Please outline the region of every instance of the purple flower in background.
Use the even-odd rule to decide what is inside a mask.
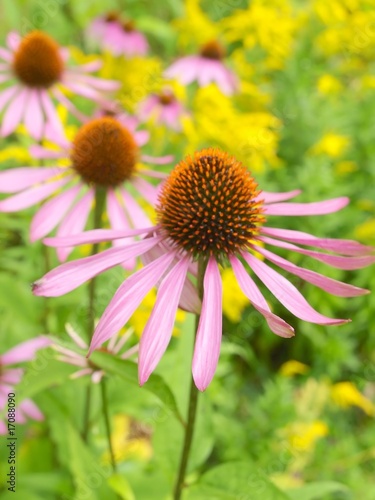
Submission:
[[[180,131],[181,129],[180,119],[186,114],[186,112],[181,102],[179,102],[171,90],[166,89],[158,93],[152,94],[139,104],[139,110],[137,114],[142,121],[154,120],[157,125],[163,124],[173,130]]]

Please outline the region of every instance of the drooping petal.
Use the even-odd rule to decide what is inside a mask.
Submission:
[[[26,361],[30,361],[34,359],[35,355],[38,350],[47,346],[51,344],[51,340],[44,336],[40,336],[35,338],[21,343],[11,349],[5,353],[1,357],[1,362],[3,365],[7,365]]]
[[[235,276],[244,294],[248,297],[251,302],[252,306],[262,314],[266,320],[268,325],[273,333],[282,337],[287,338],[294,336],[294,329],[281,318],[271,312],[266,300],[255,283],[249,275],[240,261],[236,258],[233,255],[230,260]]]
[[[57,137],[56,138],[58,142],[61,138],[65,139],[65,135],[63,127],[56,110],[50,97],[47,91],[42,90],[39,94],[44,111],[47,118],[48,124],[51,129],[53,138]]]
[[[21,122],[25,112],[29,95],[29,89],[23,88],[19,94],[15,97],[9,105],[6,111],[2,120],[2,125],[1,132],[3,136],[6,136],[13,132],[16,128]]]
[[[125,247],[111,248],[95,255],[73,261],[63,264],[49,272],[42,278],[33,284],[33,294],[39,296],[47,296],[54,297],[62,295],[71,291],[90,279],[104,271],[113,267],[128,259],[140,255],[148,250],[157,243],[158,239],[154,238],[150,238]]]
[[[114,191],[111,188],[107,193],[107,212],[111,227],[115,230],[129,230],[130,226],[127,218],[125,213],[125,209],[121,206],[118,200]],[[115,240],[112,242],[113,246],[117,246],[128,245],[134,242],[134,238],[129,237],[121,240]],[[123,268],[130,270],[134,268],[136,261],[134,258],[123,263]]]
[[[290,250],[314,258],[314,259],[325,263],[333,267],[346,270],[353,270],[365,267],[375,262],[375,256],[366,255],[355,257],[338,256],[300,248],[298,246],[285,242],[266,237],[260,237],[259,240],[271,245]]]
[[[186,277],[183,289],[180,298],[179,307],[183,310],[197,314],[201,313],[201,301],[198,294],[196,286],[190,281],[189,277]],[[188,266],[190,267],[191,262]]]
[[[10,63],[12,62],[12,57],[13,57],[11,52],[6,49],[2,47],[0,47],[0,59],[4,60]]]
[[[94,198],[94,191],[91,187],[88,192],[74,205],[66,215],[59,226],[56,233],[57,239],[81,233],[86,225]],[[73,247],[59,247],[56,252],[60,262],[64,262],[67,258],[73,249]]]
[[[138,367],[140,386],[145,383],[159,362],[167,347],[171,338],[176,314],[180,297],[188,269],[189,262],[187,258],[179,261],[164,278],[159,287],[155,305],[144,330],[140,342]]]
[[[76,108],[76,107],[58,88],[54,88],[53,90],[53,94],[60,103],[74,116],[83,123],[90,120],[89,119],[89,118]]]
[[[39,141],[42,137],[44,130],[44,118],[42,110],[42,107],[39,95],[39,91],[36,89],[29,89],[29,99],[25,113],[25,125],[30,134],[34,139]]]
[[[251,268],[258,277],[277,299],[293,314],[300,319],[313,323],[330,325],[346,323],[351,320],[337,319],[333,319],[325,316],[319,313],[314,309],[310,305],[294,285],[281,275],[261,261],[248,253],[244,253],[243,256]]]
[[[38,421],[42,421],[44,420],[44,416],[38,407],[32,400],[28,399],[24,399],[20,404],[19,407],[19,411],[23,413],[30,418],[31,418]]]
[[[25,371],[21,368],[15,368],[11,369],[8,369],[2,373],[1,377],[0,378],[0,383],[2,386],[5,382],[5,384],[16,385],[20,382],[23,376],[24,372]],[[0,407],[2,407],[1,402],[0,403]]]
[[[66,156],[66,152],[61,150],[55,151],[57,150],[48,149],[42,146],[38,145],[34,144],[36,145],[32,145],[29,149],[31,155],[38,159],[58,159],[65,158]],[[54,168],[58,169],[59,168],[60,172],[64,169],[58,167],[57,167]]]
[[[0,202],[0,211],[7,212],[14,212],[32,206],[45,199],[67,183],[71,179],[69,175],[61,179],[27,189]]]
[[[105,229],[96,229],[87,231],[82,234],[56,238],[45,238],[42,242],[48,246],[55,247],[75,246],[78,245],[105,242],[150,233],[154,232],[155,226],[139,229],[135,229],[124,231]]]
[[[89,354],[101,345],[119,330],[129,319],[147,294],[156,284],[161,278],[170,265],[175,255],[171,252],[162,256],[126,279],[118,289],[102,316],[95,330],[90,347]]]
[[[264,225],[260,230],[262,234],[268,235],[272,237],[280,238],[289,242],[315,247],[331,251],[350,256],[361,255],[367,255],[374,252],[373,247],[363,245],[355,241],[349,240],[325,238],[319,238],[303,232],[293,230],[265,227]]]
[[[45,203],[38,211],[32,219],[30,230],[30,237],[31,243],[42,238],[56,227],[63,218],[71,206],[80,190],[82,189],[82,185],[78,184],[57,195]]]
[[[329,214],[340,210],[349,203],[349,198],[345,197],[341,197],[339,198],[311,203],[277,203],[270,205],[264,206],[264,213],[267,215],[298,216],[313,215],[320,215]]]
[[[21,191],[33,185],[53,177],[61,173],[61,169],[57,167],[48,168],[46,167],[35,168],[31,167],[22,167],[11,169],[0,172],[0,192],[5,193],[13,193]]]
[[[156,201],[157,201],[158,193],[157,188],[145,180],[139,177],[133,180],[133,184],[134,186],[138,191],[151,205],[155,205]]]
[[[353,297],[369,293],[368,290],[360,288],[332,279],[313,271],[299,267],[266,249],[257,246],[253,248],[269,260],[283,269],[297,276],[306,281],[311,283],[327,292],[337,296],[346,297]]]
[[[167,155],[159,157],[155,157],[148,155],[143,155],[142,154],[141,159],[147,163],[149,163],[157,165],[162,165],[172,163],[174,160],[174,155]]]
[[[210,257],[206,270],[204,278],[204,293],[201,314],[198,327],[194,351],[192,368],[195,384],[200,391],[204,391],[210,383],[216,370],[220,352],[222,333],[222,282],[218,265],[213,257]]]
[[[0,112],[2,111],[4,107],[10,103],[16,94],[20,91],[21,87],[19,85],[15,85],[13,86],[8,88],[0,92]]]
[[[147,216],[142,209],[130,194],[124,189],[120,189],[124,201],[124,205],[128,215],[133,223],[133,226],[137,228],[142,227],[151,227],[151,221]]]

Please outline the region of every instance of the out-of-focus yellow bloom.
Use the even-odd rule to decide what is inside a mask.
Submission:
[[[280,126],[280,121],[273,115],[265,111],[241,113],[235,109],[233,100],[223,95],[217,87],[212,84],[197,91],[193,104],[194,112],[194,119],[187,119],[183,121],[185,134],[189,141],[189,145],[186,151],[187,154],[203,147],[219,147],[225,150],[229,150],[237,159],[247,165],[251,171],[262,171],[267,164],[276,167],[281,164],[276,154],[279,137],[277,130]]]
[[[150,441],[150,430],[133,420],[127,415],[120,414],[113,417],[113,430],[111,436],[111,442],[116,462],[121,462],[128,459],[146,461],[152,456],[152,449]],[[103,455],[103,461],[110,461],[109,451]]]
[[[335,170],[338,175],[343,175],[341,176],[347,175],[354,172],[358,170],[358,165],[353,161],[341,161],[335,165]]]
[[[301,25],[302,18],[294,13],[292,9],[291,3],[286,0],[252,0],[246,10],[237,10],[231,15],[223,19],[221,23],[225,33],[226,38],[230,43],[241,41],[247,49],[260,49],[265,55],[265,65],[271,69],[279,69],[283,67],[285,59],[289,56],[295,36],[297,30]]]
[[[4,148],[0,150],[0,162],[6,162],[10,160],[14,161],[13,160],[21,162],[30,162],[32,159],[26,147],[12,145]]]
[[[161,90],[165,82],[162,77],[162,62],[156,57],[136,57],[129,59],[120,60],[107,52],[104,57],[104,65],[100,72],[100,76],[104,78],[114,79],[120,81],[122,85],[118,93],[118,99],[125,109],[133,113],[137,104],[145,98],[149,94]]]
[[[327,426],[322,420],[317,420],[310,422],[297,422],[293,423],[286,429],[290,446],[297,451],[303,451],[308,452],[312,450],[317,440],[327,435],[329,431]]]
[[[241,320],[242,313],[245,307],[249,304],[249,300],[243,293],[236,280],[233,272],[231,268],[227,268],[222,271],[223,293],[223,312],[232,322],[237,323]]]
[[[135,335],[139,336],[140,338],[145,327],[154,305],[156,300],[156,292],[153,288],[146,296],[140,305],[136,310],[129,321],[129,325],[134,328]],[[180,334],[179,325],[183,323],[187,314],[179,308],[177,311],[175,324],[172,335],[177,336]]]
[[[375,416],[375,405],[360,392],[352,382],[346,381],[348,382],[341,382],[333,385],[331,389],[331,396],[333,401],[339,406],[343,408],[347,408],[353,406],[359,407],[369,416]]]
[[[356,227],[355,234],[356,238],[357,238],[363,241],[374,241],[375,239],[375,219],[371,219]]]
[[[310,151],[311,154],[316,155],[324,154],[329,156],[332,158],[337,158],[341,156],[348,148],[350,144],[350,139],[346,136],[338,134],[331,132],[327,132],[320,140],[320,141],[313,146]]]
[[[361,79],[361,85],[363,89],[375,89],[375,76],[371,75],[363,75],[363,76]]]
[[[290,360],[282,364],[279,370],[280,375],[284,376],[289,377],[293,376],[297,374],[304,374],[308,372],[309,368],[307,365],[296,360]]]
[[[199,0],[185,0],[184,4],[185,10],[185,16],[174,21],[173,24],[178,34],[178,40],[179,46],[184,49],[190,49],[192,44],[197,45],[202,45],[208,41],[218,38],[219,34],[218,25],[211,20],[201,9]]]
[[[341,83],[338,79],[331,75],[327,74],[325,74],[320,77],[317,83],[317,86],[318,90],[321,94],[328,95],[334,95],[340,93],[343,89],[343,87]]]

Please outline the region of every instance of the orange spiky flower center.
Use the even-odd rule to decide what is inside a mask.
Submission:
[[[205,58],[216,60],[222,60],[225,56],[225,50],[223,46],[215,40],[212,40],[203,45],[200,50],[200,55]]]
[[[116,11],[111,11],[107,13],[104,19],[107,22],[112,22],[119,21],[120,17],[118,12]]]
[[[126,128],[113,118],[109,117],[102,117],[91,121],[80,128],[73,142],[70,156],[73,167],[83,179],[88,183],[106,187],[115,186],[130,178],[134,172],[139,152],[138,147],[133,136]]]
[[[180,249],[189,253],[195,258],[211,255],[218,260],[247,248],[250,241],[258,233],[258,226],[265,221],[262,212],[262,202],[256,199],[260,193],[256,182],[243,164],[228,154],[217,149],[208,148],[187,157],[176,166],[163,186],[156,209],[159,224],[172,244]]]
[[[158,98],[159,101],[161,105],[166,106],[172,103],[175,99],[175,98],[172,92],[168,91],[163,91],[159,93]]]
[[[48,35],[40,31],[33,31],[24,37],[14,55],[13,66],[13,71],[20,81],[30,87],[43,88],[48,88],[56,82],[59,81],[64,70],[64,63],[59,51],[59,45]]]

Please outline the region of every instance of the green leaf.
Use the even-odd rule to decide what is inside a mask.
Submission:
[[[344,493],[349,493],[349,490],[347,486],[337,482],[333,481],[324,481],[318,482],[310,483],[298,488],[288,490],[289,497],[293,500],[319,500],[323,498],[327,495],[331,493],[335,493],[339,492]]]
[[[266,475],[251,462],[232,462],[215,467],[204,474],[196,484],[188,489],[183,497],[183,500],[289,500],[289,496],[280,490],[268,479]]]
[[[94,352],[91,358],[94,363],[108,372],[110,372],[118,375],[129,383],[134,384],[138,386],[138,374],[137,365],[133,362],[119,359],[107,353]],[[182,423],[183,419],[178,409],[173,393],[163,379],[159,375],[152,374],[143,388],[144,389],[152,393],[175,415],[178,420]]]
[[[128,481],[122,476],[118,474],[114,474],[107,481],[112,490],[117,493],[122,500],[135,500],[135,496],[131,487]]]

